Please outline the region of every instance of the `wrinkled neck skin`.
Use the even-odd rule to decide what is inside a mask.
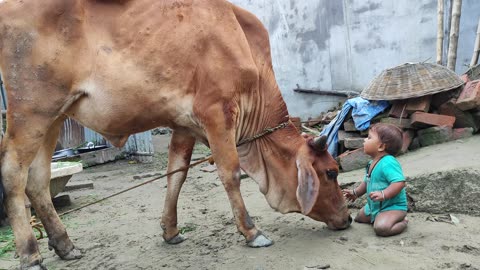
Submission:
[[[304,140],[294,126],[291,124],[286,127],[264,136],[237,148],[242,169],[259,185],[260,190],[265,196],[270,206],[281,213],[300,212],[300,206],[296,197],[296,191],[298,183],[296,162],[297,152]],[[240,117],[237,130],[237,142],[241,141],[261,133],[267,128],[271,128],[289,120],[288,111],[276,83],[272,82],[273,87],[260,87],[260,91],[242,95],[240,102]]]

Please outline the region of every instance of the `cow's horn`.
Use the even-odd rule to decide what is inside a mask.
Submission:
[[[322,136],[315,138],[312,145],[315,150],[318,151],[322,151],[326,150],[326,146],[327,138],[325,135],[322,135]]]

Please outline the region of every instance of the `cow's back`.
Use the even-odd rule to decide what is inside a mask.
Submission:
[[[55,0],[37,1],[29,0],[7,5],[35,11],[31,14],[12,9],[0,11],[4,15],[3,24],[9,24],[10,16],[18,16],[14,24],[16,28],[8,33],[26,32],[31,34],[31,53],[20,57],[9,55],[5,62],[21,62],[23,67],[41,67],[45,71],[40,79],[63,87],[53,94],[67,96],[80,92],[85,93],[66,113],[85,125],[109,137],[122,136],[164,125],[172,127],[190,128],[197,133],[202,133],[194,107],[198,103],[213,103],[220,99],[231,100],[241,91],[251,91],[243,87],[232,87],[231,83],[249,87],[255,84],[257,69],[253,60],[251,51],[242,28],[238,22],[231,4],[222,0],[172,1],[137,0],[133,1],[109,0],[83,0],[71,1]],[[40,73],[32,68],[31,73]],[[209,87],[213,80],[216,86]],[[7,80],[11,75],[7,70]],[[12,44],[7,50],[12,51]],[[198,99],[200,93],[203,99]]]

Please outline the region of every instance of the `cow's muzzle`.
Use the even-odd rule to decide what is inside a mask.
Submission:
[[[353,219],[352,218],[349,213],[348,215],[344,220],[343,218],[341,219],[333,220],[327,223],[328,228],[332,230],[343,230],[348,228],[351,224]]]

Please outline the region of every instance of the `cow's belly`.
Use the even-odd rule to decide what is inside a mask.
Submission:
[[[171,88],[132,82],[123,84],[121,80],[114,84],[113,79],[108,83],[90,79],[79,84],[77,88],[86,93],[65,113],[83,125],[103,135],[114,144],[119,145],[128,135],[144,131],[161,126],[167,126],[175,129],[179,128],[190,130],[197,135],[202,133],[196,118],[193,113],[193,95],[187,94],[181,89]]]

